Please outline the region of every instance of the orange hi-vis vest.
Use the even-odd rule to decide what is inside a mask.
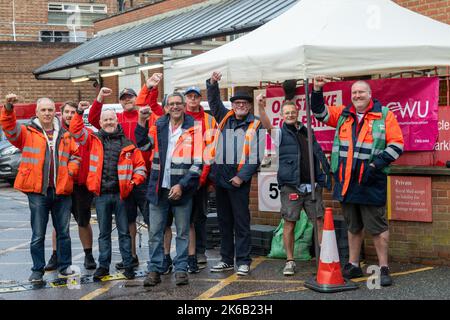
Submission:
[[[104,151],[102,141],[93,133],[88,132],[84,126],[82,116],[76,113],[70,123],[70,131],[80,145],[90,143],[89,170],[86,183],[88,190],[100,196],[102,176]],[[135,145],[131,144],[122,148],[119,156],[118,165],[118,175],[120,195],[120,199],[126,199],[132,191],[134,185],[142,184],[146,178],[146,166],[141,152]]]
[[[8,139],[11,143],[22,151],[22,156],[14,186],[14,188],[25,193],[37,193],[46,194],[49,183],[49,175],[51,162],[49,145],[43,131],[37,118],[33,118],[29,125],[21,125],[16,122],[16,116],[13,110],[8,112],[4,107],[0,112],[0,123]],[[59,122],[55,117],[54,126],[57,132],[56,147],[54,151],[55,191],[57,195],[70,195],[73,190],[73,180],[78,174],[81,158],[79,157],[78,146],[75,141],[67,131],[60,126]]]
[[[250,155],[251,143],[256,134],[257,130],[260,125],[260,120],[256,120],[251,122],[247,129],[245,134],[245,138],[242,155],[238,165],[237,171],[239,172],[242,168],[246,162]],[[205,155],[205,161],[215,158],[216,153],[216,149],[222,132],[226,124],[227,120],[231,117],[235,115],[234,111],[232,110],[227,113],[218,126],[218,130],[216,132],[214,139],[214,148],[210,149],[210,151],[205,153],[211,156]]]

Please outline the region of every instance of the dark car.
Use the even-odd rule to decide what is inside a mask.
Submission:
[[[13,185],[17,174],[19,165],[21,158],[21,151],[10,143],[6,138],[4,134],[0,128],[0,179],[6,180],[12,185]],[[22,123],[27,122],[30,120],[20,120],[17,122]]]

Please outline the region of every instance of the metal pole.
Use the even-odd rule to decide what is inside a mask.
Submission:
[[[13,20],[12,24],[13,28],[13,37],[14,41],[17,41],[16,36],[16,27],[15,23],[16,25],[15,18],[15,1],[13,0],[12,3],[13,9],[12,7],[13,11]]]
[[[314,202],[316,201],[315,186],[315,173],[314,166],[313,145],[313,141],[312,137],[313,135],[311,115],[311,110],[309,94],[309,83],[308,78],[304,79],[305,93],[306,114],[307,118],[308,150],[309,161],[310,173],[311,187],[311,191],[312,201]],[[320,253],[319,251],[318,236],[318,231],[319,233],[317,222],[317,217],[315,212],[313,224],[314,226],[314,238],[316,262],[316,268],[318,269]]]

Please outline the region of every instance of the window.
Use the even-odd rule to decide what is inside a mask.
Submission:
[[[59,3],[48,3],[48,24],[65,25],[70,24],[74,21],[73,16],[75,14],[79,14],[79,17],[76,18],[79,25],[84,26],[92,26],[94,21],[98,19],[103,18],[107,15],[107,6],[100,4],[81,4]]]
[[[40,41],[45,42],[70,42],[70,33],[67,31],[41,31],[40,34]]]

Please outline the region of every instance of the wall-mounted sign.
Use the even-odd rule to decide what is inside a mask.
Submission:
[[[388,176],[388,217],[392,220],[410,221],[427,222],[432,222],[432,200],[431,177],[421,177],[399,176]]]

